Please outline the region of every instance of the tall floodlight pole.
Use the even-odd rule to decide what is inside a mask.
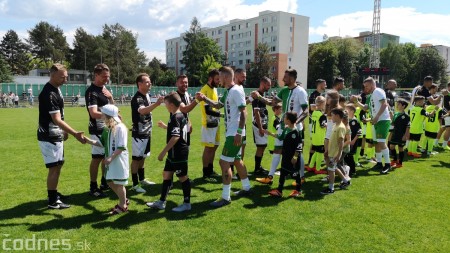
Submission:
[[[370,67],[373,68],[379,68],[380,66],[380,12],[381,0],[374,0],[373,24],[372,29],[372,53],[370,59]],[[376,79],[378,79],[378,76],[375,76]]]

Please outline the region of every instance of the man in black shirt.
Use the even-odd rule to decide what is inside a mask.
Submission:
[[[416,94],[412,94],[412,99],[416,96],[421,96],[425,97],[426,105],[438,105],[441,101],[441,96],[435,97],[431,96],[429,90],[433,83],[433,77],[431,76],[427,76],[424,78],[424,82],[422,86],[418,88]]]
[[[252,101],[253,115],[253,133],[254,141],[257,147],[255,157],[255,164],[254,175],[265,175],[269,172],[261,166],[261,163],[265,148],[267,147],[267,136],[265,133],[268,127],[268,111],[266,107],[265,100],[255,99]],[[263,77],[260,81],[260,85],[257,91],[258,96],[264,96],[264,93],[270,89],[271,85],[271,80],[267,77]]]
[[[97,64],[94,69],[94,83],[86,90],[85,95],[86,106],[89,116],[89,130],[90,138],[95,141],[100,141],[100,137],[105,126],[105,124],[102,118],[101,108],[105,105],[110,103],[113,104],[114,102],[112,95],[106,88],[105,85],[109,82],[110,72],[108,66],[105,64]],[[101,186],[99,189],[97,183],[98,168],[104,157],[104,148],[92,145],[92,159],[90,165],[90,195],[96,197],[102,197],[106,196],[102,190],[110,188],[107,185],[105,177],[103,175],[101,179]],[[104,165],[102,162],[102,175],[104,174]]]
[[[450,83],[447,84],[447,88],[446,90],[442,90],[443,100],[443,108],[445,113],[446,113],[443,118],[443,126],[441,129],[438,139],[440,139],[440,134],[441,136],[443,132],[444,133],[443,142],[442,148],[446,150],[450,150],[450,146],[449,148],[448,144],[450,141],[450,93],[449,95],[450,89]]]
[[[152,105],[148,93],[152,85],[149,75],[145,73],[140,73],[136,79],[136,83],[138,90],[131,100],[131,111],[133,124],[132,127],[132,161],[131,165],[133,185],[131,189],[139,193],[143,193],[147,192],[138,184],[145,185],[152,185],[156,183],[146,180],[144,166],[145,158],[149,156],[151,148],[152,122],[152,111],[163,102],[163,97],[158,98],[157,102]]]
[[[64,101],[59,87],[63,85],[67,80],[67,70],[62,64],[54,64],[50,69],[50,80],[43,88],[39,96],[39,127],[37,131],[37,137],[44,160],[45,164],[48,169],[47,183],[48,197],[48,209],[62,209],[71,207],[61,201],[66,197],[57,192],[57,187],[61,170],[64,163],[64,158],[63,141],[67,140],[69,134],[73,135],[77,140],[84,144],[86,143],[82,132],[74,130],[64,120]]]
[[[395,101],[396,95],[395,90],[397,86],[397,82],[393,79],[391,79],[386,83],[385,87],[384,92],[385,90],[387,101],[389,106],[389,110],[392,112],[396,111],[395,110]]]
[[[182,212],[191,210],[190,198],[191,192],[191,186],[188,174],[188,157],[189,153],[188,136],[188,121],[180,110],[180,105],[182,104],[180,96],[177,93],[173,92],[164,98],[165,105],[171,115],[167,127],[166,145],[159,155],[157,160],[162,161],[167,154],[166,162],[163,173],[163,181],[161,195],[160,199],[158,201],[146,203],[149,208],[162,210],[165,209],[167,196],[172,183],[174,173],[178,178],[182,185],[184,200],[182,205],[171,209],[176,212]]]

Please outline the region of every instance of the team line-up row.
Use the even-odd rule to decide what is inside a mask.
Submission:
[[[37,133],[39,144],[48,171],[47,184],[49,209],[63,209],[71,206],[63,202],[67,197],[57,191],[60,172],[64,162],[63,144],[69,134],[74,136],[80,143],[92,145],[92,157],[90,165],[90,195],[94,197],[105,197],[103,190],[110,189],[119,197],[119,202],[110,210],[109,214],[118,214],[128,211],[129,202],[125,194],[131,166],[132,191],[145,192],[142,186],[155,184],[145,178],[144,162],[150,151],[153,122],[152,111],[163,103],[170,113],[170,118],[167,124],[160,120],[158,126],[167,129],[166,144],[157,159],[165,162],[160,200],[146,203],[149,208],[165,210],[166,199],[173,184],[173,175],[178,176],[183,192],[183,203],[172,210],[178,213],[191,210],[191,181],[188,176],[188,162],[191,126],[189,112],[200,104],[202,115],[201,141],[204,147],[202,159],[204,180],[212,182],[217,180],[219,176],[214,170],[213,165],[216,151],[220,143],[220,121],[224,121],[225,139],[219,161],[222,177],[222,195],[209,205],[216,208],[231,204],[231,184],[235,168],[243,188],[233,194],[240,196],[252,194],[251,186],[243,159],[245,150],[247,131],[252,131],[256,148],[254,174],[263,176],[256,179],[259,183],[272,184],[274,174],[281,161],[279,186],[268,193],[281,198],[286,177],[290,175],[295,181],[295,189],[288,196],[295,197],[301,195],[305,169],[321,174],[327,174],[328,187],[321,194],[334,194],[335,173],[341,178],[340,188],[345,189],[351,184],[351,175],[355,173],[359,153],[364,152],[365,142],[369,143],[367,150],[375,148],[376,164],[373,169],[379,169],[382,174],[387,174],[392,167],[402,167],[403,148],[409,138],[408,151],[417,154],[417,143],[424,130],[427,138],[433,138],[433,142],[427,141],[428,150],[436,140],[442,117],[448,129],[449,113],[445,114],[438,105],[442,99],[433,97],[433,89],[424,84],[414,98],[414,105],[409,114],[404,113],[409,104],[403,100],[397,100],[396,113],[392,116],[385,91],[376,87],[376,83],[371,77],[364,81],[363,102],[360,96],[352,96],[347,103],[339,93],[339,89],[345,84],[342,78],[336,79],[331,90],[325,92],[326,82],[320,79],[316,82],[317,90],[308,98],[306,91],[296,82],[297,72],[293,69],[286,70],[283,80],[285,85],[275,97],[267,98],[263,95],[271,88],[271,80],[266,77],[261,78],[259,88],[246,98],[243,87],[247,75],[243,69],[234,70],[228,67],[210,71],[207,84],[192,99],[187,92],[188,78],[184,74],[177,77],[177,91],[160,98],[152,104],[148,94],[151,87],[151,81],[148,74],[139,74],[136,79],[137,91],[131,101],[132,119],[132,157],[130,166],[127,146],[128,131],[122,121],[112,95],[104,85],[109,82],[109,67],[105,64],[97,64],[94,69],[94,81],[85,93],[86,106],[89,117],[89,138],[83,132],[74,130],[64,119],[64,101],[59,87],[67,81],[67,70],[62,64],[54,64],[50,70],[50,79],[39,95],[39,127]],[[309,161],[306,167],[302,155],[304,139],[303,121],[309,114],[311,141]],[[261,162],[266,146],[272,152],[270,171],[263,169]],[[248,103],[252,103],[252,126],[250,130],[245,127]],[[226,89],[222,97],[218,97],[216,88],[220,85]],[[101,185],[97,185],[98,167],[102,168]],[[274,114],[270,119],[266,106],[271,106]],[[448,140],[449,130],[444,133],[444,146]],[[436,122],[431,129],[422,123]],[[321,161],[325,161],[326,169],[321,169]],[[422,108],[425,102],[431,103],[427,108]],[[390,151],[394,158],[391,168]],[[395,145],[399,149],[398,160]],[[388,138],[390,147],[385,143]],[[429,132],[436,134],[429,137]]]

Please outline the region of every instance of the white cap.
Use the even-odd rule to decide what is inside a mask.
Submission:
[[[118,113],[119,111],[117,107],[111,104],[107,104],[101,108],[101,112],[106,115],[112,117],[113,117],[116,122],[121,123],[121,119],[118,117]]]

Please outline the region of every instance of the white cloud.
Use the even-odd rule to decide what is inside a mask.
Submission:
[[[435,14],[427,13],[422,13],[411,7],[397,7],[395,8],[389,8],[381,9],[380,30],[383,33],[387,33],[400,36],[401,42],[413,42],[418,45],[424,43],[441,44],[450,46],[450,29],[447,24],[450,24],[450,15]],[[359,32],[372,30],[372,17],[373,13],[369,10],[364,12],[358,12],[333,16],[325,20],[321,26],[310,28],[310,34],[317,37],[326,34],[329,36],[344,36],[348,35],[353,37],[358,36]]]
[[[0,3],[0,12],[4,12],[8,11],[8,1],[6,0],[1,0]]]

